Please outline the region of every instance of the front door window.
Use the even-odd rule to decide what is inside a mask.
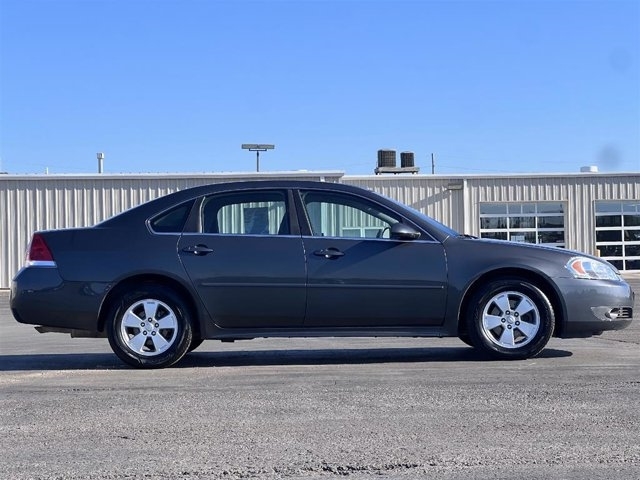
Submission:
[[[397,216],[389,213],[372,203],[352,196],[320,192],[305,192],[302,196],[311,229],[312,236],[348,238],[389,238],[390,227],[400,220]]]

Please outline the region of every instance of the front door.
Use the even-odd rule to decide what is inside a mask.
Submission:
[[[399,215],[366,199],[350,194],[311,191],[301,192],[302,203],[310,225],[311,234],[303,237],[308,269],[307,313],[304,325],[309,327],[416,326],[442,325],[445,316],[447,273],[443,245],[429,237],[410,241],[391,239],[389,233],[392,225],[403,220]]]

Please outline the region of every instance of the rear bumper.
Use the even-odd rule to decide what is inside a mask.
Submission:
[[[99,309],[107,287],[106,283],[67,282],[63,280],[55,266],[28,266],[18,272],[12,282],[10,296],[10,308],[15,319],[20,323],[89,331],[97,331]]]
[[[626,282],[605,281],[576,279],[561,279],[556,281],[565,298],[565,320],[559,332],[559,336],[565,338],[586,337],[598,334],[604,331],[624,329],[630,325],[633,320],[634,293]]]

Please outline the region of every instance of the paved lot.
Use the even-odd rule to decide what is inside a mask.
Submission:
[[[540,358],[519,362],[482,362],[473,351],[456,339],[320,339],[256,340],[231,344],[207,342],[175,368],[143,372],[124,367],[110,351],[106,339],[74,339],[58,334],[38,335],[31,327],[14,323],[7,308],[7,292],[0,292],[0,479],[92,479],[329,478],[346,475],[354,479],[386,478],[503,479],[640,479],[640,321],[627,330],[589,339],[553,340]],[[640,293],[640,276],[630,278],[636,291]]]

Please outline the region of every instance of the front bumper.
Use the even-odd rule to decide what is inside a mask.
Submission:
[[[628,327],[633,320],[635,295],[630,286],[624,281],[593,280],[568,278],[555,280],[564,298],[564,320],[560,326],[558,336],[565,338],[586,337],[598,334],[608,330],[618,330]]]

